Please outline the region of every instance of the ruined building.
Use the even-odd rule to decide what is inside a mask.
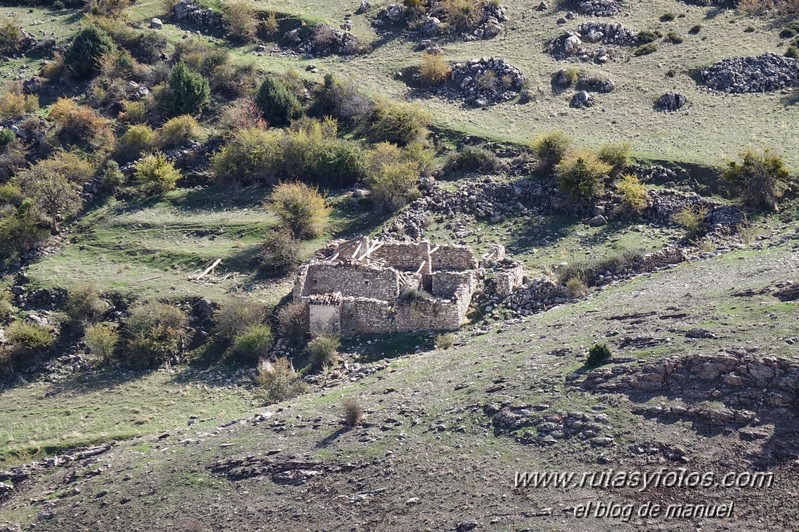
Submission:
[[[435,245],[425,241],[416,243],[406,242],[376,241],[364,237],[356,240],[335,242],[317,253],[313,259],[301,267],[293,292],[294,301],[307,301],[311,333],[333,333],[346,337],[364,333],[384,333],[435,330],[457,330],[466,320],[466,314],[479,280],[478,262],[468,246]]]

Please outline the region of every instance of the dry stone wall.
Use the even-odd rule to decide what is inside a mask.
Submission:
[[[371,298],[383,300],[393,300],[398,296],[400,287],[400,279],[397,271],[389,268],[379,268],[356,264],[328,263],[318,263],[309,265],[305,279],[304,287],[301,295],[306,296],[317,294],[340,292],[345,296]]]

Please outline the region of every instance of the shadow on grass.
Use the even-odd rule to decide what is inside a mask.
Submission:
[[[357,339],[348,339],[342,342],[342,352],[351,352],[357,349],[360,355],[360,362],[372,362],[380,360],[396,358],[416,353],[417,349],[421,351],[429,351],[435,348],[435,333],[396,333],[384,335],[362,335]]]
[[[351,431],[354,428],[352,427],[345,426],[338,429],[318,442],[315,447],[317,449],[326,447],[337,440],[341,436]]]

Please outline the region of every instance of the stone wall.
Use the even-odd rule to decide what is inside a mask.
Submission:
[[[377,299],[387,301],[395,299],[399,294],[400,285],[398,272],[392,269],[372,267],[358,264],[324,263],[313,263],[308,265],[301,296],[337,292],[341,292],[344,297],[360,297]]]
[[[430,242],[413,243],[395,242],[389,242],[384,244],[369,255],[371,259],[385,261],[386,265],[398,270],[416,272],[419,268],[423,261],[425,261],[425,268],[421,271],[428,274],[430,270],[429,258]]]
[[[340,315],[341,305],[333,305],[311,304],[308,306],[309,318],[309,328],[311,335],[322,334],[340,334]]]
[[[348,298],[343,301],[341,309],[341,325],[340,332],[343,337],[349,337],[359,334],[379,334],[428,330],[457,330],[463,321],[459,306],[456,302],[437,300],[420,300],[409,302],[399,302],[394,305],[379,300],[363,298]]]
[[[450,299],[456,296],[461,286],[465,285],[472,287],[471,292],[475,283],[473,271],[458,272],[442,271],[432,273],[430,292],[433,296],[441,298]]]
[[[501,297],[507,297],[523,284],[524,274],[524,266],[518,263],[497,273],[494,279],[494,288],[496,293]]]
[[[431,254],[432,264],[433,271],[446,270],[472,270],[478,267],[477,262],[471,249],[466,246],[442,245],[436,251]]]

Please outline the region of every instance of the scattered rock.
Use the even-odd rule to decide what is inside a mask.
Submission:
[[[686,97],[679,93],[668,91],[661,96],[656,102],[655,107],[658,110],[663,111],[674,112],[682,108],[687,102]]]

